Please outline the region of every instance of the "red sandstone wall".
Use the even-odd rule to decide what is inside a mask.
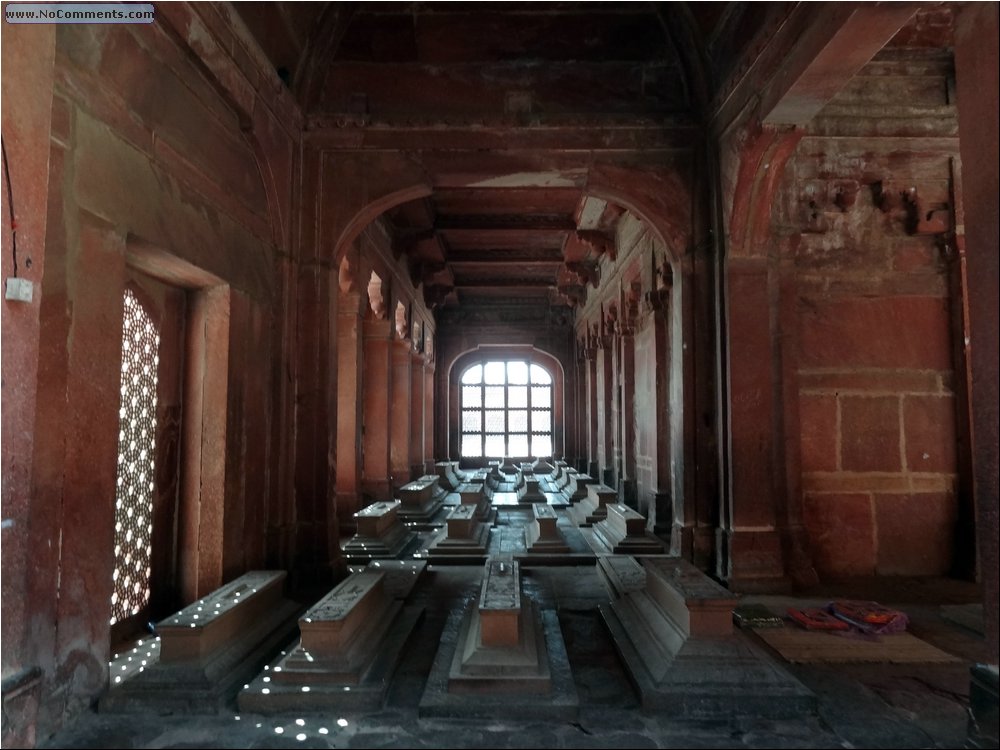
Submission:
[[[286,366],[281,339],[282,289],[278,247],[287,252],[294,133],[267,76],[272,75],[224,18],[206,5],[200,17],[184,4],[173,4],[151,25],[60,25],[55,31],[54,96],[44,85],[20,94],[52,112],[44,257],[36,247],[38,268],[46,270],[35,290],[39,316],[37,403],[33,429],[30,517],[19,531],[18,544],[29,561],[23,584],[10,591],[4,569],[4,677],[13,664],[41,669],[37,734],[40,740],[73,713],[90,705],[107,682],[123,288],[130,273],[144,272],[189,290],[189,324],[198,320],[199,300],[208,295],[221,301],[203,321],[205,348],[190,350],[187,366],[196,377],[184,386],[203,393],[199,442],[185,446],[185,459],[198,458],[200,495],[180,522],[187,569],[178,568],[178,579],[159,583],[177,594],[177,606],[250,568],[268,564],[267,529],[277,515],[272,504],[281,500],[276,410],[280,395],[274,375]],[[36,717],[27,712],[4,724],[4,743],[30,741]],[[24,637],[8,638],[7,614],[23,612]],[[15,35],[41,34],[50,27],[4,27],[4,48]],[[33,208],[19,178],[13,182],[24,199],[17,208],[28,220]],[[4,137],[8,138],[6,79],[13,71],[5,66]],[[199,66],[185,38],[208,60]],[[4,389],[4,424],[11,407]],[[36,216],[45,217],[45,203],[39,203]]]
[[[951,161],[957,151],[954,108],[948,102],[948,60],[899,50],[880,54],[815,120],[787,168],[782,223],[796,227],[786,244],[788,261],[794,265],[798,299],[796,320],[782,323],[796,328],[804,518],[818,571],[827,576],[879,574],[941,574],[950,570],[954,558],[953,537],[960,509],[957,447],[960,379],[956,372],[953,330],[960,322],[954,297],[956,262],[948,247],[952,198]],[[898,135],[922,136],[922,140],[899,140]]]

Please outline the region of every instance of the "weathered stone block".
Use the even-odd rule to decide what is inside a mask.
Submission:
[[[956,399],[950,395],[906,395],[903,399],[903,427],[905,439],[907,470],[914,472],[936,472],[952,474],[957,472],[956,437]]]
[[[957,502],[953,493],[925,493],[879,494],[874,495],[875,525],[877,532],[877,551],[876,574],[881,575],[941,575],[946,574],[952,561],[953,533],[957,515]]]
[[[875,568],[875,550],[872,500],[870,494],[856,493],[805,493],[804,498],[804,522],[810,539],[814,564],[822,575],[835,578],[856,575],[873,575]]]
[[[841,399],[841,453],[842,469],[849,471],[872,471],[891,472],[901,470],[899,398],[894,396],[862,397],[846,396]]]
[[[801,461],[803,471],[836,471],[838,459],[837,452],[838,425],[837,418],[837,398],[833,395],[801,394],[799,401],[801,448]]]

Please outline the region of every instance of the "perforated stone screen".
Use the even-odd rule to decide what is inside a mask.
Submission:
[[[124,298],[124,320],[122,340],[122,353],[115,519],[115,558],[111,624],[138,613],[149,600],[152,521],[157,392],[160,336],[155,323],[131,290],[126,290]]]

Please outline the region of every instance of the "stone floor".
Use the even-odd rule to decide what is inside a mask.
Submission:
[[[954,664],[783,665],[818,696],[818,712],[791,720],[736,719],[723,715],[712,721],[679,721],[640,710],[638,700],[596,607],[609,599],[593,565],[522,567],[525,592],[543,609],[556,610],[581,706],[577,721],[520,721],[517,716],[500,715],[488,720],[419,718],[418,707],[448,613],[477,596],[481,566],[431,564],[409,598],[427,609],[394,676],[383,709],[374,712],[261,716],[230,711],[212,716],[86,714],[41,747],[88,748],[268,748],[275,747],[364,748],[517,748],[540,747],[594,748],[863,747],[881,748],[962,747],[966,738],[969,666],[982,655],[983,636],[942,616],[941,606],[977,601],[974,585],[942,579],[861,581],[809,592],[802,597],[748,596],[743,601],[764,603],[779,615],[789,603],[841,596],[872,599],[904,609],[911,619],[910,632],[962,659]]]

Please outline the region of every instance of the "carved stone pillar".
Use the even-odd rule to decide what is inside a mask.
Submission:
[[[426,461],[424,420],[428,417],[425,404],[426,398],[424,383],[424,359],[421,353],[414,350],[411,354],[410,417],[410,476],[416,478],[423,474]]]
[[[671,430],[669,401],[670,397],[671,349],[670,328],[670,287],[662,278],[656,289],[646,293],[644,303],[652,328],[653,347],[652,358],[655,373],[653,415],[656,445],[654,449],[652,506],[648,515],[652,523],[654,533],[671,541],[671,553],[681,555],[687,552],[683,506],[675,508],[671,489],[673,482],[671,471]]]
[[[424,438],[425,456],[424,473],[434,473],[434,464],[437,458],[434,454],[435,426],[435,411],[434,407],[435,385],[434,381],[435,365],[430,352],[425,354],[425,363],[423,369],[424,387]]]
[[[636,381],[635,332],[637,308],[630,296],[623,311],[619,331],[619,385],[621,394],[619,435],[620,435],[621,464],[619,477],[621,496],[626,505],[646,514],[646,508],[640,508],[636,487],[636,442],[635,385]]]
[[[998,12],[996,3],[962,5],[955,22],[955,56],[964,211],[968,325],[966,333],[969,348],[971,435],[973,458],[973,488],[976,511],[976,540],[983,597],[987,658],[994,667],[998,662],[998,481],[998,296],[998,259],[997,158]],[[994,712],[992,730],[996,741],[996,716]]]
[[[341,531],[345,536],[356,532],[353,514],[360,509],[362,408],[363,313],[368,301],[358,292],[340,293],[337,315],[337,362],[338,372],[336,455],[336,474],[335,487],[337,511]]]
[[[596,349],[589,345],[585,352],[585,361],[587,388],[586,416],[587,434],[587,473],[595,478],[599,476],[598,449],[598,405],[597,364]]]
[[[366,319],[363,325],[364,337],[363,382],[363,408],[362,439],[363,453],[362,488],[371,500],[386,500],[391,498],[389,457],[390,372],[391,365],[390,354],[394,332],[394,324],[386,319]]]
[[[411,345],[409,340],[396,338],[391,345],[392,368],[390,386],[389,422],[390,426],[390,462],[389,469],[393,490],[410,482],[411,412]]]

